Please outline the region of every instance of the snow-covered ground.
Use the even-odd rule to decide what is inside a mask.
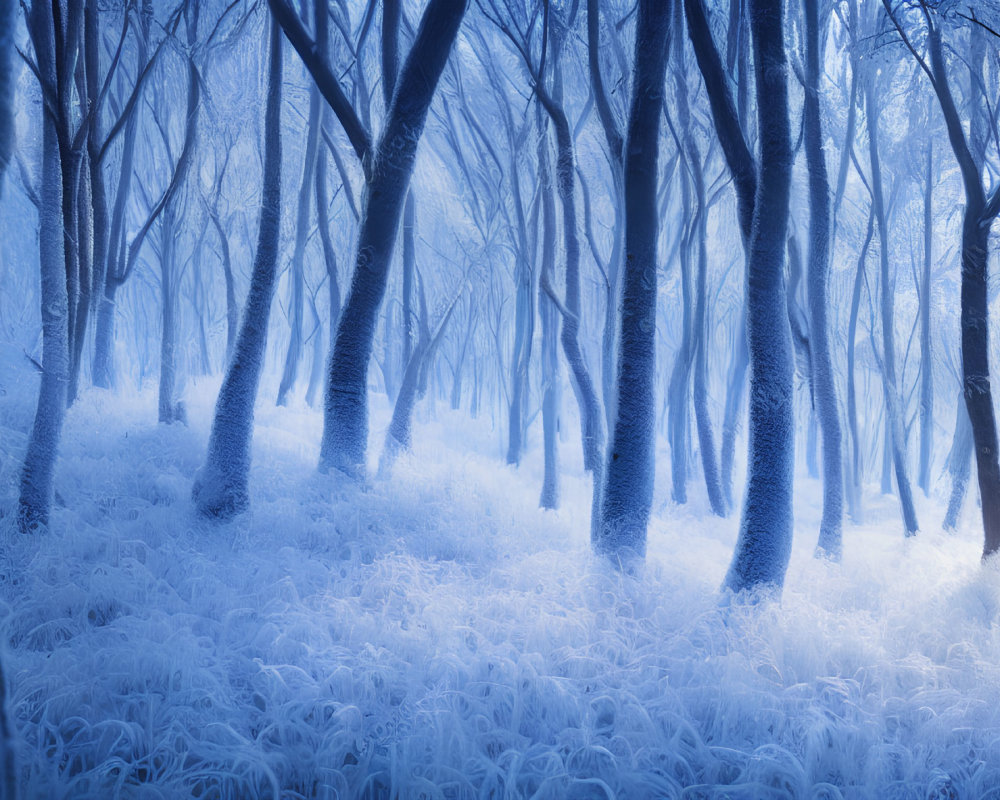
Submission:
[[[589,493],[570,425],[561,452],[570,466],[559,513],[537,510],[541,466],[534,455],[517,471],[501,464],[499,430],[438,406],[439,421],[416,424],[414,452],[364,489],[316,471],[320,416],[302,406],[278,410],[268,389],[258,406],[250,512],[228,524],[212,524],[194,516],[188,492],[204,452],[216,384],[208,380],[188,387],[190,427],[155,425],[155,394],[117,396],[90,389],[69,413],[57,473],[57,500],[50,531],[19,537],[12,524],[20,458],[32,410],[30,386],[0,398],[1,651],[18,745],[21,785],[27,797],[164,798],[915,798],[1000,798],[1000,573],[981,566],[978,517],[970,496],[956,536],[941,533],[941,498],[920,504],[921,534],[904,542],[896,500],[868,493],[867,525],[845,527],[845,561],[839,567],[812,559],[819,516],[819,483],[802,478],[797,483],[796,545],[782,601],[723,607],[718,591],[735,539],[737,521],[712,518],[694,480],[689,508],[666,503],[666,458],[662,458],[647,567],[638,577],[625,577],[588,552]],[[388,410],[374,397],[371,451],[377,460]]]

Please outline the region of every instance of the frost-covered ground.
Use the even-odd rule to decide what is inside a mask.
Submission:
[[[18,471],[31,411],[28,389],[0,397],[1,632],[23,788],[27,797],[370,798],[1000,798],[1000,573],[980,567],[976,513],[970,498],[957,536],[941,533],[939,500],[921,505],[921,536],[904,543],[894,500],[871,494],[865,527],[847,526],[844,565],[834,567],[811,558],[818,522],[819,484],[798,480],[796,546],[782,603],[720,609],[718,590],[735,539],[736,521],[711,518],[698,491],[689,509],[666,504],[661,474],[647,568],[638,578],[624,577],[588,553],[588,486],[580,474],[574,438],[562,446],[572,474],[564,483],[564,511],[546,514],[536,509],[541,466],[532,458],[518,472],[501,465],[498,430],[439,408],[440,421],[416,425],[415,452],[365,491],[316,471],[320,417],[304,408],[274,409],[269,391],[257,410],[251,512],[229,524],[212,525],[193,516],[188,490],[203,455],[216,383],[189,386],[190,428],[156,426],[154,394],[120,397],[90,390],[69,413],[57,475],[58,498],[50,531],[22,538],[11,530]],[[377,457],[388,410],[375,402],[372,456]]]

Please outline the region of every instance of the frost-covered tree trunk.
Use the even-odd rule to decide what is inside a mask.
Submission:
[[[254,412],[266,343],[269,316],[274,289],[280,229],[281,169],[281,35],[277,22],[272,21],[270,28],[270,58],[264,132],[264,166],[258,239],[250,286],[233,355],[227,367],[216,405],[205,464],[195,479],[192,495],[196,508],[206,516],[229,517],[243,510],[249,505],[248,484]]]
[[[373,159],[361,221],[355,267],[348,296],[339,321],[328,373],[320,461],[322,469],[335,468],[358,478],[364,474],[368,427],[367,375],[378,311],[384,296],[392,252],[426,114],[466,8],[466,0],[430,0],[400,76],[384,130]]]
[[[100,21],[97,0],[87,0],[84,9],[84,23],[83,44],[84,94],[91,112],[86,122],[87,130],[85,162],[86,170],[79,176],[77,203],[82,212],[78,226],[81,244],[86,237],[90,242],[81,248],[84,256],[81,261],[81,291],[77,300],[74,327],[70,337],[71,357],[67,402],[71,405],[77,397],[85,343],[92,310],[96,308],[98,299],[103,290],[108,253],[109,222],[107,192],[101,158],[102,139],[100,133],[101,103],[100,50]]]
[[[683,0],[689,35],[706,88],[715,129],[734,183],[737,200],[737,213],[744,249],[748,256],[757,185],[757,168],[743,133],[744,107],[748,81],[745,74],[747,70],[746,58],[740,59],[740,79],[737,85],[739,105],[733,99],[729,79],[711,33],[703,0]],[[746,332],[747,328],[746,309],[743,309],[732,357],[723,422],[721,460],[721,481],[727,507],[732,507],[732,473],[746,374],[750,361]],[[731,51],[738,54],[745,46],[736,44]]]
[[[824,151],[819,98],[819,89],[823,49],[820,44],[817,0],[804,0],[806,60],[806,82],[803,115],[805,146],[809,177],[810,217],[809,226],[809,256],[807,275],[812,385],[817,418],[822,431],[823,493],[823,511],[817,548],[818,553],[837,559],[841,558],[843,505],[842,447],[839,408],[829,341],[829,324],[828,320],[830,260],[830,189]]]
[[[539,503],[541,508],[554,509],[559,508],[560,496],[558,442],[559,408],[560,404],[558,346],[558,311],[553,300],[541,287],[545,281],[551,282],[554,272],[555,250],[555,204],[552,191],[551,168],[544,126],[540,110],[536,115],[538,137],[538,177],[540,189],[540,234],[541,240],[539,293],[538,304],[541,321],[541,377],[543,440],[543,481]]]
[[[150,67],[148,52],[150,21],[153,13],[151,0],[144,0],[139,18],[136,48],[136,72],[140,76],[126,105],[129,110],[123,109],[124,120],[120,169],[109,225],[106,263],[99,268],[103,277],[103,284],[95,287],[95,292],[100,294],[96,301],[96,323],[92,369],[92,380],[95,386],[108,389],[113,388],[115,381],[114,348],[117,308],[116,304],[117,292],[127,278],[127,213],[133,178],[138,127],[137,99],[142,89],[141,76],[146,75]],[[108,143],[101,145],[105,152]]]
[[[972,428],[963,392],[959,396],[956,408],[956,418],[953,442],[948,458],[948,470],[952,480],[952,489],[943,524],[944,529],[950,531],[955,529],[957,521],[966,492],[971,471],[973,440]]]
[[[403,318],[402,333],[403,340],[402,355],[402,366],[405,371],[413,351],[414,341],[414,329],[413,293],[416,267],[415,246],[416,215],[413,191],[409,190],[404,206],[402,228],[403,240],[402,278],[402,314]]]
[[[222,224],[217,208],[210,208],[207,212],[218,236],[221,252],[221,258],[225,288],[226,306],[226,355],[225,360],[227,364],[232,354],[238,332],[239,318],[239,311],[235,294],[235,281],[228,235]]]
[[[191,169],[197,140],[201,79],[193,60],[189,59],[187,66],[188,77],[184,140],[171,180],[164,194],[160,216],[162,238],[160,250],[161,262],[161,354],[158,411],[159,423],[186,422],[186,415],[182,404],[178,403],[176,395],[177,363],[177,322],[180,266],[176,261],[176,241],[182,217],[180,206],[182,196],[180,191]],[[193,49],[197,36],[197,11],[188,16],[187,33],[188,45]]]
[[[298,200],[294,248],[289,270],[290,289],[289,310],[290,336],[277,397],[277,406],[287,405],[289,393],[295,384],[302,355],[304,316],[305,251],[311,219],[312,200],[315,187],[315,170],[319,136],[321,100],[318,90],[314,83],[310,88],[310,101],[306,132],[306,142]]]
[[[933,355],[931,337],[931,282],[933,239],[933,145],[928,142],[924,194],[924,258],[921,280],[919,314],[920,318],[920,393],[919,398],[920,444],[919,485],[925,496],[929,496],[933,438]]]
[[[39,255],[41,286],[42,351],[42,372],[37,406],[21,476],[17,515],[19,531],[25,532],[47,525],[53,496],[53,473],[66,407],[66,391],[69,368],[68,315],[69,303],[65,268],[62,175],[58,137],[53,107],[46,103],[42,103],[42,154],[39,196]],[[28,24],[43,94],[53,98],[56,89],[56,71],[55,36],[51,4],[37,1],[31,7]]]
[[[760,154],[759,181],[752,219],[747,278],[747,322],[750,365],[749,440],[747,485],[739,534],[734,555],[725,579],[725,586],[736,592],[760,586],[782,586],[792,544],[792,496],[794,453],[792,342],[787,321],[784,278],[785,235],[788,221],[792,159],[781,0],[749,0],[749,10],[753,44]]]
[[[672,500],[680,504],[687,503],[687,476],[689,452],[688,441],[688,420],[691,366],[692,361],[690,248],[688,242],[692,235],[690,228],[690,181],[688,170],[681,170],[681,180],[683,225],[686,231],[682,238],[679,257],[682,311],[681,316],[681,339],[671,372],[667,393],[668,413],[668,438],[670,443],[671,459]]]
[[[529,249],[527,229],[518,163],[517,141],[522,145],[529,127],[525,126],[525,136],[515,138],[509,112],[505,117],[510,158],[509,162],[510,188],[516,218],[515,313],[515,334],[511,365],[511,386],[508,427],[508,442],[506,460],[508,464],[519,464],[523,453],[529,388],[531,354],[534,336],[537,282],[533,259]]]
[[[624,141],[617,118],[612,109],[601,68],[600,49],[600,21],[599,0],[587,0],[588,69],[594,101],[606,140],[612,179],[614,216],[613,246],[608,262],[605,313],[601,344],[601,365],[602,389],[607,429],[611,430],[615,420],[616,372],[615,362],[618,320],[618,302],[622,255],[624,246],[624,227],[623,216],[624,200],[623,175]]]
[[[420,337],[407,363],[394,406],[379,466],[379,472],[382,476],[388,473],[399,454],[410,449],[412,440],[412,421],[413,411],[417,401],[426,391],[426,372],[439,346],[461,293],[454,297],[445,310],[432,334],[427,324],[423,323]]]
[[[875,98],[875,78],[872,74],[865,83],[866,111],[869,145],[872,199],[880,245],[880,312],[882,336],[881,370],[884,390],[887,432],[906,536],[912,536],[919,530],[906,461],[906,442],[896,373],[894,299],[894,290],[889,268],[889,251],[888,224],[883,192],[878,139],[879,135],[878,102]]]
[[[859,254],[853,287],[847,335],[847,418],[851,449],[850,465],[846,479],[849,512],[854,523],[859,525],[863,520],[861,498],[862,476],[862,460],[857,408],[856,375],[856,339],[862,289],[864,284],[866,259],[874,234],[874,206],[869,211],[866,235]]]
[[[619,337],[615,425],[606,460],[600,524],[596,531],[595,549],[621,561],[645,557],[647,528],[652,500],[654,476],[656,291],[658,221],[656,200],[659,121],[662,110],[666,62],[666,45],[670,24],[670,6],[657,0],[639,0],[631,105],[624,153],[625,241]]]
[[[584,469],[597,473],[601,467],[605,443],[604,421],[594,382],[584,359],[579,339],[582,310],[579,267],[580,251],[575,199],[575,155],[569,123],[561,103],[561,78],[557,77],[556,86],[551,95],[544,86],[544,76],[539,76],[536,82],[536,95],[552,121],[557,145],[555,177],[562,210],[562,228],[565,263],[565,283],[564,302],[567,313],[563,314],[560,341],[568,365],[579,407],[582,432]],[[598,476],[595,485],[601,484]]]

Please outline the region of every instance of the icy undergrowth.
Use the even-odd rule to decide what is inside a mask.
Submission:
[[[231,523],[215,526],[193,516],[188,491],[204,451],[214,386],[191,388],[191,428],[156,426],[151,394],[122,399],[91,391],[69,413],[57,476],[58,500],[50,531],[28,538],[12,533],[18,462],[31,410],[11,396],[0,410],[3,437],[0,626],[23,789],[27,797],[262,798],[1000,798],[1000,574],[981,568],[973,508],[958,536],[942,535],[937,504],[921,506],[923,533],[904,543],[892,499],[872,498],[866,527],[847,526],[844,565],[836,567],[811,559],[819,516],[817,483],[800,479],[795,552],[782,602],[722,608],[717,591],[730,556],[737,522],[707,517],[703,501],[685,510],[658,500],[645,574],[626,578],[588,554],[586,481],[576,471],[564,485],[564,511],[537,511],[540,466],[530,458],[519,472],[501,465],[490,424],[453,415],[417,427],[414,453],[398,461],[392,476],[363,490],[315,471],[320,420],[306,409],[259,407],[252,479],[252,511]],[[372,440],[376,457],[387,412],[376,409]]]

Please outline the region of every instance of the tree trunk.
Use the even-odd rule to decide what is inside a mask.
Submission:
[[[25,532],[47,525],[53,496],[53,473],[66,407],[66,389],[69,369],[68,304],[63,232],[64,228],[60,154],[55,120],[47,108],[42,109],[42,153],[39,218],[42,338],[43,344],[42,373],[37,406],[21,477],[17,516],[19,531]],[[32,5],[29,20],[29,31],[34,44],[36,63],[45,90],[55,91],[55,47],[51,4],[38,2]]]
[[[933,438],[933,355],[931,341],[931,284],[933,229],[933,145],[928,143],[924,198],[924,258],[920,296],[920,347],[921,351],[919,416],[920,420],[920,450],[919,485],[925,496],[929,496]]]
[[[691,365],[692,361],[690,249],[687,242],[692,236],[688,210],[690,206],[690,189],[688,171],[681,170],[681,181],[683,218],[682,223],[687,229],[680,246],[680,273],[682,312],[681,321],[682,328],[680,345],[672,368],[668,389],[668,435],[671,452],[671,470],[672,500],[681,505],[687,502],[686,488],[689,452],[688,441],[688,421]]]
[[[959,396],[956,411],[955,431],[951,450],[948,459],[948,469],[952,479],[952,489],[943,525],[944,530],[951,531],[955,529],[957,521],[966,492],[970,475],[973,445],[973,433],[963,392]]]
[[[785,238],[788,218],[792,161],[781,0],[750,0],[749,6],[753,41],[760,148],[759,184],[753,212],[748,263],[747,298],[748,347],[751,365],[747,488],[737,544],[725,581],[726,587],[736,592],[760,586],[782,587],[792,543],[792,499],[794,451],[792,343],[787,318],[784,277]]]
[[[615,424],[606,462],[600,522],[594,548],[621,562],[645,557],[647,528],[651,508],[655,467],[654,456],[655,412],[654,408],[657,277],[656,247],[658,232],[656,201],[659,126],[665,78],[666,43],[670,25],[670,6],[655,0],[639,0],[633,85],[624,161],[625,218],[626,222],[618,355],[618,374]]]
[[[18,4],[15,0],[0,0],[0,196],[2,196],[3,178],[13,151],[14,139],[14,99],[16,84],[14,66],[16,22],[16,15]]]
[[[804,134],[809,176],[810,215],[807,277],[812,385],[816,412],[822,435],[823,486],[823,510],[816,553],[839,560],[842,553],[843,484],[841,427],[830,345],[827,312],[829,304],[830,246],[830,189],[824,151],[819,96],[822,54],[819,37],[818,4],[815,0],[804,0],[806,44],[806,87],[804,103]]]
[[[364,475],[368,428],[367,375],[378,313],[385,292],[392,252],[421,134],[431,100],[466,9],[466,0],[430,0],[400,78],[382,137],[379,142],[367,188],[350,291],[340,317],[330,364],[324,409],[324,423],[320,459],[321,469],[335,468],[360,479]]]
[[[284,366],[277,397],[277,406],[287,406],[288,396],[296,381],[302,353],[303,338],[305,250],[311,217],[311,203],[315,187],[315,169],[319,136],[321,101],[318,90],[314,83],[310,89],[310,103],[306,134],[306,144],[300,188],[298,195],[295,241],[289,273],[290,285],[289,321],[291,330]]]
[[[862,288],[864,282],[865,264],[870,245],[873,238],[875,213],[872,205],[869,214],[866,235],[859,255],[853,288],[847,337],[847,416],[851,447],[851,462],[847,478],[849,512],[854,523],[859,525],[864,520],[861,501],[862,475],[862,459],[857,410],[855,368],[856,338]]]
[[[558,444],[560,393],[557,328],[558,312],[553,301],[542,289],[542,281],[550,281],[554,272],[555,248],[555,204],[551,188],[551,171],[548,148],[540,111],[535,117],[538,124],[538,178],[541,196],[540,229],[542,238],[538,305],[541,318],[541,374],[543,441],[543,482],[540,499],[540,508],[558,509],[560,500]]]
[[[883,344],[882,371],[886,412],[886,423],[891,443],[891,453],[906,536],[915,535],[919,528],[916,516],[906,462],[906,444],[896,374],[893,298],[894,290],[890,281],[888,223],[885,209],[878,144],[878,109],[874,94],[874,76],[870,76],[865,86],[867,121],[868,126],[872,197],[880,244],[880,312]]]
[[[1000,547],[1000,465],[998,461],[998,436],[989,375],[988,290],[988,252],[989,226],[981,224],[981,210],[967,205],[963,223],[961,333],[964,393],[973,435],[984,530],[983,559],[995,554]]]
[[[227,367],[216,405],[205,464],[195,480],[192,495],[196,507],[203,515],[225,518],[244,510],[249,505],[248,484],[254,411],[266,344],[269,317],[274,288],[280,229],[281,165],[280,107],[281,103],[281,39],[279,25],[272,20],[270,28],[270,60],[264,134],[264,171],[258,241],[249,290],[233,355]]]

